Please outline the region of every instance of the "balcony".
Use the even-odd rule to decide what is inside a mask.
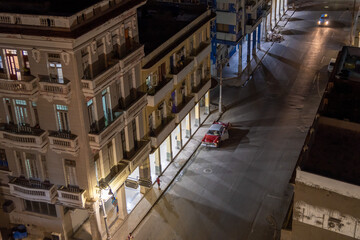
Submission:
[[[86,76],[90,74],[85,74],[85,75],[81,81],[82,83],[82,89],[85,96],[85,97],[89,97],[91,98],[93,97],[99,92],[107,86],[113,81],[115,80],[120,69],[118,62],[114,60],[108,63],[108,67],[94,76],[93,77],[89,76]]]
[[[176,114],[175,115],[176,123],[180,123],[183,118],[188,114],[195,105],[195,97],[193,96],[189,96],[185,98],[185,101],[180,104],[176,107],[176,112],[172,112]]]
[[[262,17],[261,15],[256,19],[248,19],[246,23],[246,34],[252,33],[261,22],[262,21]]]
[[[10,191],[11,194],[17,197],[33,201],[38,201],[51,203],[55,203],[55,197],[57,193],[55,185],[50,183],[37,181],[35,180],[29,180],[22,177],[18,177],[14,178],[9,181]]]
[[[152,147],[157,148],[158,148],[163,141],[170,135],[172,131],[175,127],[176,126],[175,119],[174,117],[168,117],[162,122],[160,126],[150,133],[151,143]]]
[[[147,106],[147,96],[144,92],[136,91],[136,92],[131,99],[130,97],[130,103],[120,109],[124,111],[125,122],[125,126],[126,125],[132,121],[138,114],[144,108]]]
[[[208,56],[210,56],[211,50],[211,46],[210,41],[206,41],[208,42],[202,42],[198,48],[192,52],[192,56],[194,56],[195,66],[201,65],[199,64]]]
[[[155,107],[158,103],[164,99],[166,95],[172,91],[174,84],[174,80],[171,78],[167,78],[161,82],[158,83],[158,85],[152,87],[148,92],[147,98],[148,106],[153,107]]]
[[[128,163],[130,168],[130,172],[132,172],[147,158],[150,153],[151,149],[151,146],[150,141],[139,141],[137,147],[132,155],[127,157],[128,158],[121,160],[124,162]]]
[[[0,142],[5,145],[11,148],[15,147],[28,150],[37,150],[43,153],[46,152],[46,148],[48,143],[47,132],[41,129],[27,126],[22,126],[11,124],[0,124]]]
[[[195,86],[192,90],[192,94],[193,93],[195,98],[195,102],[199,102],[199,101],[205,94],[210,88],[211,86],[211,81],[210,76],[208,76],[200,82],[196,88]]]
[[[78,136],[70,133],[65,132],[49,131],[49,136],[48,136],[50,144],[50,149],[57,153],[67,153],[77,157],[79,150]]]
[[[128,163],[120,162],[120,163],[112,168],[110,174],[104,179],[109,185],[111,189],[115,190],[119,188],[125,181],[130,174],[130,170],[128,166]]]
[[[20,95],[22,96],[31,97],[35,97],[38,91],[38,78],[35,77],[31,75],[27,76],[22,76],[22,80],[9,80],[6,74],[2,73],[0,73],[0,94],[1,94],[6,97],[12,97]]]
[[[186,59],[177,63],[177,66],[172,67],[171,70],[170,74],[174,75],[173,76],[175,86],[176,85],[180,83],[191,71],[194,67],[195,63],[193,58],[186,58]]]
[[[62,186],[57,190],[58,194],[58,201],[60,201],[63,205],[76,208],[84,208],[85,206],[86,199],[85,194],[86,190],[74,187],[68,187]]]
[[[107,143],[109,139],[111,139],[114,135],[122,130],[125,126],[124,116],[123,112],[119,111],[114,111],[113,114],[113,120],[110,122],[106,124],[105,123],[104,119],[102,119],[93,124],[91,128],[89,135],[88,133],[90,143],[90,147],[93,149],[100,150],[103,145]]]
[[[144,46],[133,40],[132,40],[129,48],[123,48],[120,55],[120,67],[122,72],[126,72],[133,68],[137,63],[141,61],[145,54],[144,53]]]
[[[39,79],[40,91],[41,96],[48,100],[49,102],[53,102],[54,100],[58,100],[63,101],[68,104],[70,103],[71,95],[71,83],[68,79],[64,79],[64,83],[59,83],[57,79],[53,79],[48,76],[43,75],[39,75]]]

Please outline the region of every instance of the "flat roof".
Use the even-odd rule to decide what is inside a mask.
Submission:
[[[0,12],[22,14],[40,15],[63,16],[70,16],[95,4],[103,0],[0,0]]]
[[[75,27],[74,29],[62,29],[54,28],[40,27],[21,25],[16,25],[0,26],[0,33],[17,34],[27,35],[44,36],[55,37],[72,38],[76,38],[82,35],[103,24],[107,21],[111,19],[116,17],[122,13],[129,10],[137,5],[144,4],[146,0],[131,0],[113,9],[111,9],[106,13],[90,19],[90,20],[85,22],[85,23]]]
[[[138,9],[138,15],[139,35],[140,43],[144,44],[144,48],[145,54],[147,54],[154,50],[186,26],[193,21],[207,10],[206,5],[193,5],[189,6],[173,4],[159,3],[153,2],[149,2]]]
[[[359,149],[360,143],[360,133],[358,132],[324,124],[319,124],[315,132],[315,136],[314,141],[309,148],[308,156],[304,158],[299,164],[301,170],[326,177],[356,185],[360,185],[360,153]]]
[[[328,99],[328,102],[324,109],[319,113],[323,116],[358,123],[360,123],[360,82],[356,82],[347,80],[335,79],[333,88],[327,93],[323,96]]]

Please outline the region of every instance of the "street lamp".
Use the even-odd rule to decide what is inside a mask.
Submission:
[[[228,64],[229,59],[225,58],[222,58],[217,60],[217,67],[219,70],[220,75],[219,84],[219,113],[223,113],[222,108],[222,84],[223,86],[222,71],[223,65],[227,64],[229,67],[229,62]]]
[[[98,187],[100,190],[99,199],[103,213],[104,222],[107,236],[107,238],[105,239],[109,240],[111,239],[111,235],[109,231],[109,228],[107,222],[107,215],[104,202],[104,197],[106,197],[106,191],[109,190],[107,195],[111,195],[113,199],[113,204],[117,202],[117,200],[112,191],[109,185],[109,184],[104,181],[100,181]]]

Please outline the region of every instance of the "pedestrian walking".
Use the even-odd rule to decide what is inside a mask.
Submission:
[[[160,185],[161,179],[160,181],[160,176],[158,176],[156,180],[158,187],[159,190],[161,190]]]
[[[134,239],[134,238],[131,232],[130,232],[127,238],[127,240],[129,240]]]

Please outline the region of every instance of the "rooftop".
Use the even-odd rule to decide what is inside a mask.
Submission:
[[[315,131],[315,137],[313,142],[309,147],[309,152],[308,156],[303,158],[299,165],[301,170],[326,177],[360,186],[360,153],[359,149],[360,143],[360,133],[358,132],[320,123]]]
[[[137,10],[138,12],[139,20],[138,18],[140,43],[144,44],[144,50],[146,55],[158,47],[165,42],[174,35],[206,11],[206,7],[203,5],[198,5],[188,6],[172,4],[162,4],[154,2],[149,2]]]
[[[329,101],[325,107],[324,110],[320,111],[320,115],[328,117],[353,122],[360,123],[360,82],[349,81],[347,80],[335,79],[334,84],[331,90],[323,96]]]
[[[70,0],[0,0],[0,12],[10,13],[25,14],[40,15],[63,16],[70,16],[90,6],[102,1],[103,0],[74,0],[76,1]]]
[[[360,82],[360,48],[354,47],[344,46],[339,54],[337,61],[334,68],[334,72],[332,76],[333,78],[338,79],[349,80],[353,81]]]

